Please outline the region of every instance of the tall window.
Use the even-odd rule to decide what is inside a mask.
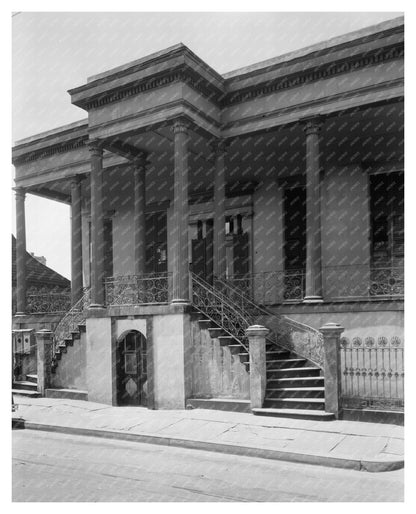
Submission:
[[[403,172],[397,172],[386,174],[376,174],[370,176],[370,198],[371,220],[371,255],[372,265],[376,267],[391,266],[398,267],[403,265],[404,253],[404,176]]]
[[[285,270],[301,270],[305,269],[306,263],[306,191],[304,187],[299,186],[285,189],[284,202],[284,254]]]

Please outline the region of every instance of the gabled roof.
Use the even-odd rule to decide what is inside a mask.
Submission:
[[[28,287],[34,286],[38,287],[46,287],[50,288],[54,287],[61,288],[70,288],[70,281],[55,271],[41,263],[26,251],[26,269],[27,274],[26,278]],[[16,287],[16,239],[12,234],[12,287]]]

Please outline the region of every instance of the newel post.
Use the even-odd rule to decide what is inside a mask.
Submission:
[[[249,341],[250,375],[250,399],[251,409],[258,408],[262,408],[265,396],[266,386],[266,337],[270,331],[266,327],[259,325],[253,325],[247,328],[245,333]]]
[[[53,348],[53,336],[52,332],[46,329],[42,329],[36,333],[37,357],[37,374],[38,378],[37,383],[37,390],[43,396],[45,396],[45,390],[50,387],[51,379],[52,352]]]
[[[345,328],[336,323],[327,323],[319,329],[322,332],[324,340],[324,366],[325,388],[325,411],[333,414],[338,418],[341,408],[341,373],[340,350],[340,337]]]

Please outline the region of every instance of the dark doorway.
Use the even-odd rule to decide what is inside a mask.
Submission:
[[[209,283],[213,282],[213,219],[207,219],[204,228],[202,221],[198,221],[197,228],[197,238],[192,240],[192,271],[197,275]]]
[[[147,406],[147,361],[146,338],[139,332],[134,330],[127,333],[123,338],[118,341],[117,348],[117,405],[132,405]]]
[[[146,273],[167,273],[167,216],[165,211],[146,213]]]

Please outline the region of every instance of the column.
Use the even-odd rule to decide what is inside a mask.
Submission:
[[[37,390],[44,397],[46,389],[50,387],[51,377],[52,352],[53,350],[53,336],[52,332],[46,329],[43,329],[36,333],[37,361],[37,374],[38,378],[37,383]]]
[[[189,274],[188,251],[188,143],[189,137],[187,123],[182,120],[178,120],[173,123],[174,141],[174,195],[173,204],[174,232],[172,253],[173,273],[173,303],[185,303],[189,302]]]
[[[141,275],[145,273],[146,245],[145,212],[145,183],[146,161],[146,155],[143,154],[132,162],[134,162],[134,234],[135,256],[135,275]]]
[[[310,120],[305,124],[304,129],[306,136],[306,269],[305,292],[304,302],[311,303],[322,302],[322,281],[321,258],[321,213],[320,204],[321,200],[320,185],[319,142],[319,134],[321,123],[317,120]]]
[[[82,228],[81,205],[81,181],[80,177],[75,177],[71,182],[71,304],[74,305],[82,296],[83,279],[82,260]]]
[[[319,329],[322,332],[324,340],[324,366],[325,388],[325,411],[334,414],[338,419],[341,409],[341,373],[340,350],[340,337],[345,328],[336,323],[327,323]]]
[[[25,190],[22,188],[15,188],[16,202],[16,286],[16,293],[17,315],[23,315],[26,311],[26,239],[25,216]]]
[[[226,252],[225,229],[225,188],[226,184],[225,177],[225,162],[226,144],[224,140],[219,140],[214,144],[215,158],[215,169],[214,192],[214,275],[219,278],[224,279],[226,275]]]
[[[263,407],[266,389],[266,337],[270,331],[266,327],[259,325],[251,325],[245,332],[249,342],[250,374],[250,399],[251,409],[258,409]]]
[[[102,308],[104,305],[104,249],[103,226],[102,191],[103,150],[98,141],[90,141],[89,146],[91,157],[91,258],[91,303],[90,308]]]

